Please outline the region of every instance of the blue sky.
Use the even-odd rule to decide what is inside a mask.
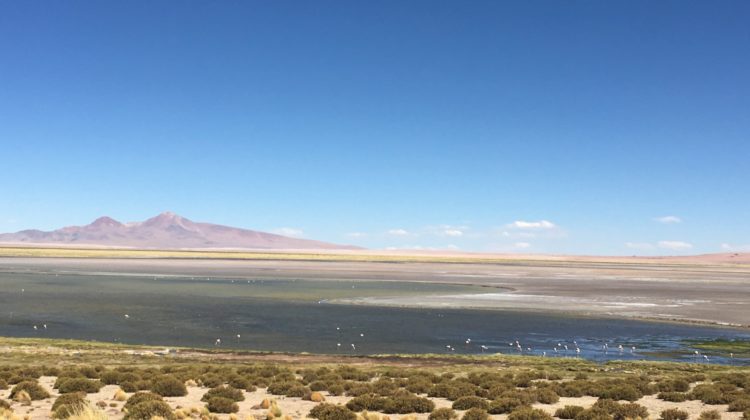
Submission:
[[[83,224],[105,214],[124,221],[140,220],[169,209],[192,219],[372,247],[456,249],[479,251],[609,254],[676,254],[750,250],[750,27],[749,1],[558,1],[381,1],[249,2],[166,1],[0,2],[0,232]]]

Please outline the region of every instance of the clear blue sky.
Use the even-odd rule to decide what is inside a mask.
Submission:
[[[140,220],[168,209],[193,219],[377,248],[394,247],[457,248],[465,250],[609,254],[676,254],[750,250],[750,1],[738,1],[236,1],[1,1],[0,11],[0,232],[87,223],[103,214],[125,221]]]

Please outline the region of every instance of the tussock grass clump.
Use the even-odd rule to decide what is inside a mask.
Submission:
[[[92,379],[82,378],[70,378],[61,382],[58,386],[58,391],[63,394],[75,392],[94,393],[98,392],[104,385],[101,381]]]
[[[206,392],[200,401],[207,402],[212,398],[219,397],[229,399],[236,402],[244,401],[245,398],[242,390],[237,389],[227,385],[213,388]]]
[[[489,414],[485,410],[478,408],[472,408],[467,410],[462,417],[463,420],[489,420]]]
[[[467,410],[473,408],[479,408],[483,410],[488,410],[490,405],[488,401],[482,398],[475,396],[466,396],[457,399],[452,403],[452,408],[456,410]]]
[[[23,381],[14,386],[9,396],[10,398],[15,400],[19,393],[26,392],[31,400],[41,400],[46,399],[50,397],[50,395],[38,382],[29,380],[27,381]]]
[[[310,410],[308,417],[314,418],[320,420],[356,420],[357,417],[355,413],[343,406],[326,403],[322,403]]]
[[[115,391],[115,392],[112,399],[116,401],[122,402],[127,400],[128,398],[126,394],[122,389],[119,389]]]
[[[571,405],[567,405],[563,407],[556,410],[554,416],[563,419],[575,419],[577,415],[583,411],[585,407]]]
[[[69,420],[109,420],[109,417],[100,409],[89,404],[85,404],[76,406],[67,418]]]
[[[160,395],[150,392],[137,392],[128,398],[123,408],[125,410],[129,410],[134,406],[144,402],[153,401],[163,401],[163,399]]]
[[[539,403],[546,404],[553,404],[559,402],[559,395],[553,390],[549,388],[541,388],[536,391],[536,399]]]
[[[162,400],[147,400],[130,406],[127,410],[124,420],[152,420],[153,417],[160,417],[166,420],[175,420],[176,418],[170,406]]]
[[[153,392],[165,397],[178,397],[187,395],[187,388],[183,382],[175,377],[170,375],[165,375],[153,379],[150,389]]]
[[[86,393],[82,392],[74,392],[60,395],[53,404],[51,408],[53,418],[62,419],[68,419],[73,414],[80,410],[81,407],[87,405],[88,403],[86,399]]]
[[[668,409],[662,411],[660,416],[660,420],[687,420],[689,414],[686,411],[677,409]]]
[[[207,408],[210,412],[215,413],[235,413],[239,411],[239,406],[233,399],[217,396],[208,399]]]
[[[453,420],[458,419],[458,415],[453,409],[447,408],[438,408],[430,413],[427,420]]]
[[[528,407],[524,407],[513,411],[508,416],[508,420],[552,420],[552,416],[551,416],[544,411],[540,409],[535,409]]]

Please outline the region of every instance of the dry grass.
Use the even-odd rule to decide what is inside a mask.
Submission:
[[[105,412],[98,408],[92,405],[88,404],[84,404],[76,407],[68,418],[68,420],[108,420],[108,417]]]

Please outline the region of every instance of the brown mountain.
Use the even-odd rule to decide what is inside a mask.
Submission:
[[[71,226],[52,231],[26,230],[14,233],[0,234],[0,243],[31,244],[86,245],[97,246],[142,248],[147,249],[193,249],[216,248],[247,249],[361,249],[356,247],[290,237],[269,233],[207,223],[195,222],[170,212],[166,212],[142,222],[122,223],[109,217],[100,217],[90,224],[83,226]]]

